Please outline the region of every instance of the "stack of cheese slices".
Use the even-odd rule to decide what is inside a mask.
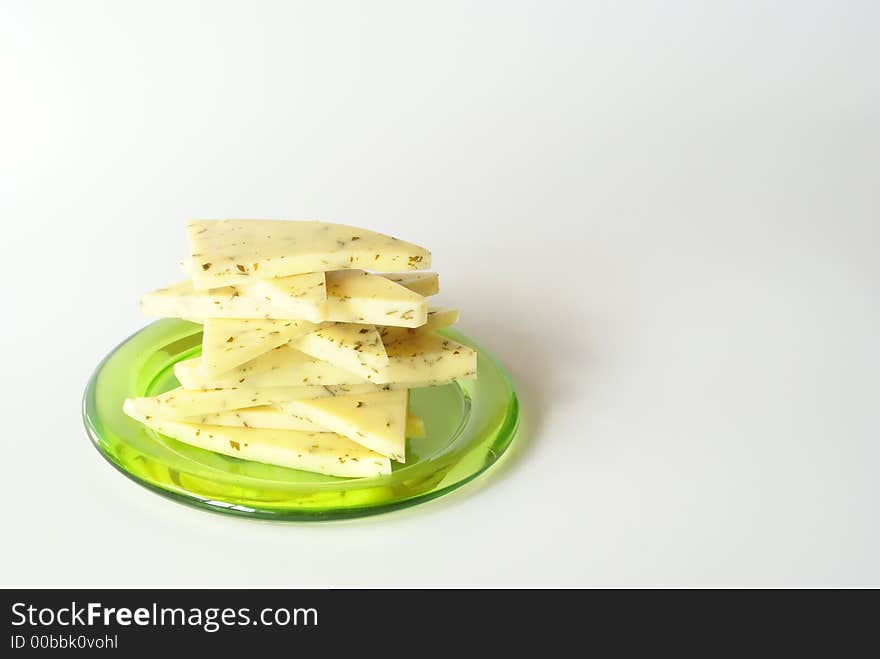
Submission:
[[[343,477],[365,477],[391,473],[391,461],[405,462],[407,439],[425,435],[422,421],[408,412],[408,390],[476,377],[476,352],[435,332],[458,321],[458,311],[428,308],[426,297],[439,292],[438,274],[422,271],[430,267],[431,255],[424,248],[377,233],[348,226],[318,222],[255,220],[194,220],[186,225],[191,256],[182,263],[189,279],[143,296],[141,306],[146,315],[181,318],[203,324],[202,356],[175,364],[174,372],[182,387],[154,397],[126,399],[124,412],[159,433],[202,448],[243,459]]]

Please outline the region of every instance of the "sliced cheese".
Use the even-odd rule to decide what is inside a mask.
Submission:
[[[476,353],[472,349],[427,330],[410,334],[384,346],[389,362],[364,377],[305,354],[288,344],[279,347],[235,369],[214,377],[207,377],[201,369],[201,358],[196,358],[176,363],[173,372],[186,389],[287,387],[310,385],[355,385],[370,382],[396,389],[441,385],[458,380],[476,377]]]
[[[367,384],[344,386],[296,386],[284,387],[191,389],[177,388],[157,396],[133,399],[143,413],[167,419],[184,419],[256,406],[278,404],[292,400],[374,392],[380,390],[385,385]]]
[[[432,272],[423,272],[418,271],[406,273],[383,273],[379,275],[409,289],[410,290],[423,296],[430,296],[438,294],[440,290],[438,273]]]
[[[141,311],[148,316],[185,318],[193,320],[211,318],[247,318],[302,319],[315,322],[324,320],[326,304],[326,290],[324,273],[311,273],[285,278],[285,288],[288,294],[275,296],[267,295],[259,289],[253,290],[246,286],[229,286],[202,291],[195,290],[191,281],[187,280],[147,294],[141,298]]]
[[[327,300],[326,319],[330,321],[370,324],[385,326],[417,327],[423,325],[427,318],[427,302],[424,297],[382,276],[367,273],[360,270],[342,270],[326,273]]]
[[[428,310],[426,323],[422,326],[418,328],[384,327],[378,328],[383,341],[387,345],[411,336],[415,333],[451,326],[458,322],[460,312],[455,309],[446,309],[432,308]]]
[[[214,376],[224,373],[298,337],[314,332],[319,325],[306,321],[258,319],[212,319],[204,320],[201,366],[206,376]]]
[[[190,249],[190,269],[195,288],[199,290],[240,283],[253,279],[267,279],[305,273],[354,268],[367,268],[397,272],[427,269],[431,262],[431,253],[423,248],[380,233],[345,225],[311,221],[232,220],[192,220],[187,223],[187,233]]]
[[[301,281],[303,277],[320,277],[322,281],[322,289],[326,300],[326,273],[311,273],[261,280],[251,280],[247,283],[238,285],[239,288],[254,298],[269,301],[276,301],[281,305],[290,300],[295,300],[307,294],[302,288]],[[326,317],[326,308],[323,313]]]
[[[460,311],[456,309],[433,308],[429,308],[424,329],[438,329],[456,324],[460,316]]]
[[[427,318],[428,309],[424,295],[433,294],[417,281],[397,283],[389,279],[390,275],[373,275],[356,270],[327,273],[333,283],[333,287],[325,287],[325,272],[252,282],[246,285],[230,286],[204,291],[194,291],[191,281],[186,281],[143,295],[140,306],[146,315],[158,317],[177,317],[200,322],[207,318],[260,319],[303,319],[313,322],[328,321],[365,323],[386,326],[419,327]],[[436,284],[436,273],[424,273],[433,277]],[[358,273],[364,278],[355,278]]]
[[[377,393],[302,401],[293,401],[280,405],[281,409],[304,418],[320,426],[344,436],[376,452],[402,463],[405,459],[407,391],[386,391]]]
[[[375,326],[346,323],[335,323],[323,326],[316,330],[294,340],[290,345],[306,354],[352,372],[365,378],[370,374],[388,363],[388,358],[379,332]]]
[[[365,384],[365,378],[305,354],[287,344],[274,349],[232,370],[217,376],[207,376],[201,366],[201,357],[175,363],[174,373],[182,385],[188,389],[201,389],[239,387],[259,388],[263,387],[317,385],[323,386]]]
[[[420,331],[399,339],[385,346],[389,359],[388,364],[369,376],[367,380],[378,383],[391,383],[402,384],[412,382],[417,382],[430,385],[447,383],[451,381],[476,377],[477,357],[476,352],[470,348],[429,331]]]
[[[392,471],[389,459],[335,433],[323,433],[288,430],[228,427],[207,425],[150,417],[142,413],[133,399],[126,399],[123,409],[127,415],[159,433],[197,447],[237,458],[341,477],[368,477],[388,474]]]
[[[328,430],[300,416],[270,405],[259,406],[203,415],[185,419],[186,422],[222,426],[264,428],[285,429],[318,432],[327,432]],[[416,415],[408,412],[406,422],[406,438],[423,438],[426,434],[424,423],[422,419]]]
[[[188,422],[222,426],[297,430],[315,432],[327,432],[327,430],[299,416],[285,412],[273,406],[266,405],[204,415],[187,419]]]

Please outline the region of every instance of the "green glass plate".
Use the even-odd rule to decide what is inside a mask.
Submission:
[[[101,454],[125,475],[160,494],[197,507],[243,516],[284,520],[322,520],[364,516],[415,505],[450,492],[487,470],[512,443],[519,420],[518,403],[511,381],[498,361],[481,347],[452,328],[440,332],[478,351],[478,379],[454,384],[411,390],[410,408],[424,419],[428,437],[407,440],[407,464],[394,463],[391,475],[368,478],[344,478],[322,475],[225,456],[179,442],[142,426],[121,412],[125,397],[152,396],[179,386],[171,368],[177,362],[198,355],[201,349],[201,325],[168,318],[149,325],[122,343],[99,365],[88,384],[83,401],[84,422],[90,438]]]

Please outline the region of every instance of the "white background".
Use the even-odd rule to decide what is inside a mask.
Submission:
[[[0,585],[388,585],[880,585],[880,480],[878,252],[880,196],[880,4],[872,2],[142,2],[5,2],[0,5],[0,212],[2,264],[2,529]],[[439,501],[394,514],[351,522],[287,525],[227,518],[176,505],[133,484],[110,467],[90,445],[80,421],[80,397],[92,369],[113,346],[148,321],[138,313],[138,295],[179,278],[175,261],[185,253],[183,221],[190,216],[312,218],[362,225],[430,247],[442,277],[443,300],[462,309],[462,328],[491,348],[509,367],[521,394],[525,422],[512,453],[486,477]]]

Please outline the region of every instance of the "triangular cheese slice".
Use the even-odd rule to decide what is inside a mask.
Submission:
[[[405,462],[407,391],[388,391],[378,393],[330,398],[307,401],[292,401],[279,406],[284,410],[300,416],[320,426],[344,436],[370,449],[399,462]]]
[[[322,319],[326,314],[326,277],[324,272],[302,274],[263,280],[250,280],[246,283],[237,286],[246,294],[254,298],[276,303],[281,307],[290,304],[305,297],[309,297],[316,294],[311,288],[304,286],[305,282],[312,280],[320,290],[322,306]]]
[[[188,389],[201,389],[237,387],[259,388],[263,387],[319,385],[325,386],[355,384],[363,384],[365,379],[353,373],[307,355],[286,344],[272,350],[230,371],[214,377],[205,375],[201,367],[201,357],[175,363],[174,373],[181,384]]]
[[[389,474],[391,470],[389,459],[335,433],[321,433],[286,430],[226,427],[206,425],[149,417],[141,412],[133,399],[126,399],[123,409],[127,415],[159,433],[197,447],[237,458],[342,477],[367,477]]]
[[[314,432],[328,432],[328,430],[296,414],[269,405],[265,405],[203,415],[185,419],[185,422],[222,426],[253,428],[284,429]],[[426,434],[424,423],[422,418],[408,412],[406,422],[406,438],[423,438]]]
[[[312,358],[287,344],[279,347],[233,370],[212,378],[205,376],[201,369],[200,357],[174,364],[174,372],[181,384],[188,389],[285,387],[311,385],[350,385],[363,384],[367,381],[394,389],[442,385],[456,380],[476,377],[477,354],[472,349],[428,331],[415,333],[385,346],[389,362],[365,378],[323,361]]]
[[[434,272],[421,272],[417,271],[406,273],[383,273],[379,275],[410,290],[423,296],[430,296],[438,294],[440,290],[438,273]]]
[[[378,328],[379,332],[384,344],[387,345],[411,336],[418,332],[422,332],[447,327],[453,325],[458,322],[460,312],[455,309],[449,309],[429,308],[426,323],[418,328],[384,327]]]
[[[383,234],[345,225],[310,221],[248,220],[192,220],[187,223],[187,233],[190,249],[190,269],[195,288],[201,290],[220,286],[241,284],[250,280],[283,277],[296,274],[353,268],[367,268],[397,272],[426,269],[430,267],[431,255],[428,250]]]
[[[285,387],[188,389],[180,387],[153,397],[134,398],[139,409],[146,414],[167,419],[184,419],[255,406],[278,404],[292,400],[375,392],[387,385],[368,384],[325,386],[318,385]]]
[[[428,311],[426,322],[424,329],[439,329],[453,325],[458,322],[460,315],[460,311],[456,309],[450,309],[431,307]]]
[[[417,331],[385,345],[389,360],[388,364],[369,376],[368,380],[379,384],[390,383],[402,384],[412,382],[418,382],[423,386],[436,385],[462,379],[476,378],[477,356],[474,350],[430,331]]]
[[[204,321],[201,366],[206,376],[212,377],[226,372],[294,339],[315,331],[318,325],[307,321],[258,319],[219,319],[211,318]]]
[[[192,281],[188,280],[148,293],[141,298],[141,311],[150,316],[184,318],[194,320],[210,318],[249,318],[300,319],[316,322],[324,320],[326,304],[326,290],[324,273],[310,273],[284,278],[285,295],[271,295],[260,289],[247,286],[228,286],[207,290],[195,290]]]
[[[389,326],[418,327],[425,323],[427,316],[427,302],[424,297],[382,276],[370,274],[359,270],[343,270],[326,273],[327,297],[326,320],[333,321]]]
[[[326,428],[322,428],[316,424],[301,417],[281,410],[273,406],[266,405],[204,415],[186,419],[186,422],[223,426],[252,428],[283,429],[316,432],[328,432]]]
[[[387,364],[388,358],[379,332],[375,326],[346,323],[336,323],[323,326],[294,340],[291,346],[313,357],[365,377]]]

